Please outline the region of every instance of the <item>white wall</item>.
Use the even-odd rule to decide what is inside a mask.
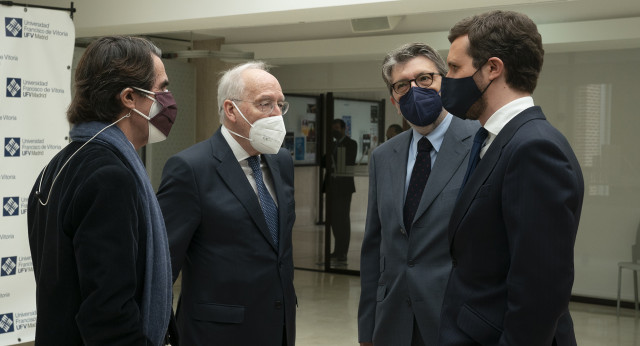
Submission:
[[[599,52],[553,53],[545,55],[545,64],[534,97],[535,102],[542,107],[550,122],[567,136],[578,156],[584,172],[586,191],[582,217],[575,248],[575,280],[573,294],[608,299],[615,299],[617,291],[617,261],[631,260],[631,246],[635,241],[640,218],[640,156],[637,152],[637,135],[640,130],[640,117],[637,110],[637,100],[640,96],[640,48]],[[378,99],[389,97],[380,76],[378,61],[355,63],[294,65],[281,66],[272,71],[280,80],[285,92],[314,94],[332,91],[338,95],[358,95],[362,98]],[[623,299],[633,300],[632,275],[623,271]],[[400,121],[390,102],[387,102],[386,124]],[[305,180],[306,173],[298,170],[296,180]],[[298,202],[298,209],[316,207]],[[317,201],[317,195],[308,201]],[[354,203],[351,209],[361,207]]]

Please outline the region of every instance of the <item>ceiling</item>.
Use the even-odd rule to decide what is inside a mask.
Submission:
[[[438,40],[439,49],[447,49],[446,33],[453,24],[464,17],[490,9],[514,10],[528,14],[540,27],[557,28],[553,25],[563,25],[562,30],[575,31],[570,34],[577,37],[585,30],[595,26],[590,23],[613,23],[617,31],[580,49],[602,49],[602,41],[616,41],[618,33],[625,41],[625,48],[640,46],[640,10],[640,0],[481,0],[436,1],[430,0],[315,0],[299,1],[283,0],[270,2],[254,0],[221,3],[214,1],[184,0],[180,2],[165,0],[146,1],[114,0],[107,1],[79,0],[74,2],[77,11],[75,15],[76,35],[79,41],[89,40],[93,37],[112,34],[148,35],[165,38],[167,42],[175,44],[171,49],[190,49],[191,41],[224,38],[223,50],[256,50],[256,57],[288,64],[312,62],[321,62],[325,59],[353,60],[366,59],[366,54],[356,54],[355,50],[372,46],[376,46],[375,42],[391,41],[368,53],[379,60],[379,50],[386,51],[391,43],[398,45],[400,40]],[[393,29],[373,32],[353,32],[351,19],[387,16],[398,21]],[[54,0],[35,0],[28,3],[52,6],[69,7],[70,1]],[[298,50],[313,50],[313,46],[319,50],[306,55],[286,52]],[[324,54],[323,50],[341,50],[345,53]],[[631,19],[621,26],[616,20]],[[183,7],[171,9],[177,3]],[[573,27],[573,22],[583,25]],[[600,29],[594,28],[596,36]],[[310,54],[320,58],[311,59]],[[345,44],[333,45],[328,42]]]

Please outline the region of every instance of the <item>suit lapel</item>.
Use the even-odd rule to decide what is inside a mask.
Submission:
[[[257,226],[260,231],[270,244],[275,248],[272,240],[257,196],[228,144],[219,130],[211,139],[213,156],[220,161],[216,169],[218,173],[229,189],[240,202]]]
[[[520,127],[527,122],[534,119],[546,119],[541,111],[540,107],[534,106],[523,111],[506,124],[496,137],[491,145],[468,180],[454,208],[451,219],[449,229],[449,234],[450,246],[453,246],[453,241],[459,225],[479,190],[485,183],[490,174],[494,169],[502,154],[504,146],[508,143]]]
[[[405,184],[407,176],[407,171],[406,171],[409,149],[411,143],[411,139],[413,135],[413,131],[405,131],[398,135],[401,139],[395,142],[393,147],[394,155],[385,160],[386,162],[382,163],[387,171],[383,176],[393,177],[397,170],[402,170],[404,173],[400,179],[397,178],[389,179],[388,183],[391,184],[391,189],[393,198],[394,212],[398,220],[403,220],[403,214],[405,190]]]
[[[471,137],[468,133],[463,133],[459,122],[464,121],[454,117],[445,135],[437,157],[442,159],[436,161],[427,181],[427,185],[424,190],[422,197],[414,218],[414,221],[424,214],[436,198],[455,174],[456,171],[467,156],[469,149],[463,142]]]

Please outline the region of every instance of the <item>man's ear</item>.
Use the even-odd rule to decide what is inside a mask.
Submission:
[[[124,89],[120,92],[119,98],[123,106],[123,107],[127,108],[131,110],[131,109],[135,108],[135,101],[136,97],[135,92],[132,88],[129,87]]]
[[[223,109],[225,114],[225,118],[229,121],[233,123],[237,122],[237,117],[236,113],[237,111],[232,101],[228,99],[224,101],[223,105]]]
[[[489,73],[489,80],[493,80],[499,77],[504,74],[504,65],[503,61],[499,58],[495,57],[491,57],[488,61]]]

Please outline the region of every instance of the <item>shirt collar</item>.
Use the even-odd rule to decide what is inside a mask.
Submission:
[[[494,136],[497,136],[504,126],[517,115],[526,109],[534,106],[534,102],[532,96],[526,96],[514,100],[508,103],[496,111],[487,121],[484,125],[484,127],[488,132]]]
[[[435,150],[439,152],[446,132],[452,120],[452,116],[449,112],[445,117],[441,123],[432,131],[426,135],[427,138]],[[425,136],[421,134],[415,129],[412,128],[413,136],[411,146],[411,148],[417,150],[417,144],[420,139]]]
[[[223,124],[221,127],[221,132],[226,141],[229,145],[232,151],[238,162],[246,159],[251,156],[246,152],[229,131]]]

